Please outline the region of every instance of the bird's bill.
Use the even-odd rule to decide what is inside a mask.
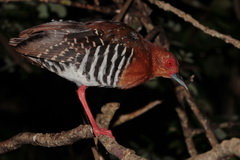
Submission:
[[[188,88],[183,79],[178,73],[176,73],[171,76],[171,77],[182,86],[186,89],[188,90]]]

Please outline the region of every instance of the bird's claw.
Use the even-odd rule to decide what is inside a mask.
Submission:
[[[96,137],[100,136],[101,135],[105,135],[111,138],[111,139],[115,139],[115,138],[112,133],[112,131],[105,128],[101,128],[101,129],[98,128],[96,129],[97,128],[93,129],[93,131]]]

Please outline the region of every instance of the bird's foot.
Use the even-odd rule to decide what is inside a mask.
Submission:
[[[115,139],[115,138],[112,133],[112,131],[105,128],[100,128],[102,129],[98,128],[93,128],[93,133],[94,131],[95,136],[97,136],[97,137],[101,135],[105,135],[111,138],[111,139]]]

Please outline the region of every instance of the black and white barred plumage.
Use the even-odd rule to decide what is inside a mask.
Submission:
[[[120,74],[123,69],[128,66],[132,58],[133,54],[133,49],[127,47],[121,44],[111,44],[113,45],[100,46],[92,48],[86,50],[84,54],[80,54],[75,58],[76,62],[75,63],[63,62],[59,62],[38,58],[30,58],[38,64],[40,59],[42,65],[49,70],[56,73],[61,76],[67,79],[76,83],[80,86],[82,83],[86,86],[93,86],[112,87],[116,87],[118,80]],[[111,54],[108,53],[111,52]]]

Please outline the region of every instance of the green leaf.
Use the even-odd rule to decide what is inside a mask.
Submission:
[[[49,4],[50,9],[51,11],[56,13],[60,18],[62,18],[66,17],[67,13],[67,11],[65,7],[65,6],[57,4]]]
[[[228,136],[226,132],[222,129],[219,128],[215,130],[215,133],[218,138],[222,140],[226,138]]]
[[[44,19],[44,18],[48,18],[49,16],[48,9],[47,8],[47,4],[42,4],[44,3],[41,4],[37,6],[37,10],[39,13],[38,17]]]
[[[70,1],[72,0],[63,0],[61,1],[63,5],[65,5],[70,6],[72,2]]]

